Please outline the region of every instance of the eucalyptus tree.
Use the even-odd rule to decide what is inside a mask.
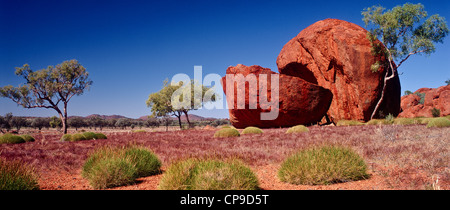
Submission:
[[[0,88],[0,96],[3,97],[9,98],[16,103],[27,109],[36,108],[40,108],[53,109],[57,112],[62,123],[63,132],[67,134],[67,109],[69,101],[72,97],[81,95],[92,85],[92,81],[88,78],[89,74],[83,66],[76,60],[69,60],[55,66],[49,66],[45,69],[33,71],[28,64],[16,68],[15,74],[25,79],[26,83],[15,87],[10,85]],[[61,111],[60,105],[62,105],[62,109]]]

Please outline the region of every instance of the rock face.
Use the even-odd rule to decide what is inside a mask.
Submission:
[[[275,111],[266,107],[261,107],[260,101],[261,97],[259,91],[261,87],[257,85],[251,88],[250,84],[246,83],[244,87],[234,83],[234,93],[227,93],[227,80],[226,76],[222,78],[222,83],[223,89],[227,97],[228,106],[232,106],[235,108],[229,109],[231,124],[237,128],[244,128],[250,126],[256,126],[261,128],[276,127],[287,127],[302,124],[307,124],[320,121],[327,111],[332,100],[332,95],[330,91],[326,89],[306,81],[300,78],[287,75],[280,75],[274,72],[269,69],[258,66],[247,66],[239,64],[235,67],[230,67],[226,70],[227,75],[238,75],[242,74],[245,77],[250,74],[254,75],[256,79],[255,84],[259,83],[261,75],[267,75],[267,91],[263,91],[262,94],[267,93],[268,101],[277,100],[279,101],[278,117],[273,120],[261,120],[261,113]],[[279,93],[278,98],[271,93],[272,85],[271,81],[272,75],[279,75]],[[237,109],[238,98],[237,91],[245,89],[245,109]],[[249,104],[256,104],[256,109],[250,109]],[[231,97],[233,97],[233,103],[230,102]],[[255,91],[250,94],[249,90]],[[255,93],[257,97],[252,97]]]
[[[401,107],[402,111],[399,115],[399,117],[407,118],[420,117],[432,117],[431,110],[435,108],[440,110],[440,115],[445,116],[450,115],[450,85],[446,85],[438,88],[422,88],[416,91],[412,94],[401,97]],[[419,104],[421,99],[417,94],[418,93],[425,94],[423,104]]]
[[[367,31],[359,26],[345,21],[333,19],[326,19],[315,23],[303,30],[283,47],[277,59],[277,63],[280,74],[301,78],[309,82],[330,90],[333,95],[333,100],[327,114],[334,122],[343,119],[350,119],[364,121],[370,120],[371,115],[381,95],[383,84],[383,78],[387,69],[381,68],[374,74],[371,70],[371,65],[382,58],[372,55],[370,42],[367,38]],[[380,115],[386,115],[390,113],[397,116],[400,110],[400,96],[401,92],[398,74],[387,84],[385,96],[379,110]]]

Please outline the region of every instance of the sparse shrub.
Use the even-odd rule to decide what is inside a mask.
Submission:
[[[70,134],[64,134],[61,138],[60,140],[63,141],[72,141],[72,135]]]
[[[160,173],[161,162],[155,154],[145,148],[136,146],[132,146],[125,148],[123,152],[125,157],[130,158],[131,161],[135,166],[137,170],[137,177],[143,177],[152,175]]]
[[[132,130],[133,133],[144,133],[148,131],[145,130]]]
[[[71,137],[71,141],[75,142],[78,141],[86,140],[86,138],[83,134],[77,133],[75,135],[74,133]]]
[[[207,160],[191,159],[177,162],[172,164],[163,175],[158,188],[162,190],[255,190],[259,189],[259,184],[256,175],[246,166],[240,161],[234,159],[234,160],[223,161],[211,159]]]
[[[395,120],[394,118],[394,123],[392,124],[401,125],[409,125],[418,124],[420,123],[416,120],[412,118],[396,118]]]
[[[226,125],[223,125],[220,127],[221,129],[226,128],[236,128],[228,124],[224,124]]]
[[[436,118],[430,119],[427,125],[427,128],[434,127],[450,127],[450,120],[446,118],[442,117],[438,117],[440,118]]]
[[[34,169],[30,166],[20,161],[7,161],[1,158],[0,159],[0,190],[39,190],[37,175]]]
[[[25,143],[26,141],[20,136],[15,135],[8,133],[7,134],[1,135],[0,138],[0,144],[7,143],[5,144],[10,144]]]
[[[414,117],[416,118],[412,118],[417,121],[417,124],[426,124],[424,125],[428,124],[428,122],[432,119],[434,118],[417,117]]]
[[[298,133],[309,132],[309,129],[303,125],[299,125],[292,127],[287,130],[286,133]]]
[[[134,146],[127,146],[125,147],[103,147],[92,152],[84,164],[82,170],[82,176],[89,180],[90,184],[96,189],[100,189],[124,185],[133,183],[135,179],[142,176],[146,176],[158,173],[160,172],[161,163],[155,154],[142,147]]]
[[[240,133],[243,134],[262,134],[263,132],[262,130],[256,127],[251,127],[251,126],[246,128]]]
[[[419,99],[419,104],[424,104],[425,96],[427,94],[418,92],[414,94],[418,95],[416,96],[419,96],[420,100]]]
[[[96,139],[96,134],[93,132],[86,132],[82,133],[85,138],[85,140],[89,140]]]
[[[339,126],[351,126],[364,125],[364,123],[354,120],[342,120],[338,121],[336,125]]]
[[[24,134],[20,136],[26,141],[24,142],[34,142],[35,140],[35,138],[30,135],[26,134]]]
[[[219,130],[214,134],[214,137],[224,138],[229,137],[239,137],[240,135],[239,131],[237,129],[231,128],[223,128]]]
[[[431,111],[432,116],[435,117],[440,117],[440,109],[435,108],[434,107]]]
[[[388,124],[393,124],[395,119],[395,118],[392,114],[388,114],[385,118],[385,123]]]
[[[95,135],[95,139],[107,139],[107,136],[101,133],[96,133]]]
[[[303,184],[310,185],[327,184],[364,179],[368,177],[368,175],[366,171],[367,167],[363,159],[351,149],[337,146],[323,146],[323,147],[308,149],[300,151],[290,156],[283,162],[278,174],[281,181],[293,184]]]
[[[373,119],[364,124],[369,125],[381,125],[385,124],[385,120],[383,119]]]

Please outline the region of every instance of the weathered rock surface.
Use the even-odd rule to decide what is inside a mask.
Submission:
[[[335,19],[326,19],[315,23],[303,30],[283,47],[277,59],[277,63],[280,74],[288,75],[304,79],[309,82],[330,90],[333,95],[333,99],[327,115],[335,122],[342,119],[349,119],[365,121],[370,120],[371,115],[381,95],[383,84],[383,80],[386,69],[380,68],[377,72],[373,73],[370,68],[373,63],[384,58],[372,55],[370,42],[367,38],[367,31],[358,25],[344,21]],[[386,89],[387,91],[379,110],[380,115],[386,115],[390,113],[397,116],[400,110],[400,96],[401,92],[398,74],[387,85]]]
[[[260,106],[260,88],[259,83],[260,75],[267,74],[267,90],[262,92],[267,94],[269,101],[278,99],[271,93],[272,86],[271,79],[271,75],[278,75],[277,73],[273,72],[269,69],[258,66],[247,66],[239,64],[239,65],[227,69],[226,73],[230,75],[237,75],[242,74],[244,77],[250,74],[255,75],[256,81],[256,89],[247,83],[243,86],[239,86],[234,82],[234,93],[228,93],[226,83],[227,79],[226,76],[222,78],[222,86],[227,98],[228,106],[232,109],[229,109],[231,124],[237,128],[244,128],[250,126],[256,126],[261,128],[276,127],[287,127],[302,124],[308,124],[320,121],[327,111],[330,105],[332,99],[332,95],[330,91],[326,89],[306,81],[298,77],[279,74],[279,95],[278,98],[279,103],[278,116],[275,120],[261,120],[261,113],[268,112],[272,110]],[[237,91],[245,89],[245,109],[237,109],[238,100]],[[250,109],[249,104],[257,104],[256,109]],[[233,97],[233,104],[228,100]],[[249,89],[255,91],[250,94]],[[256,97],[250,97],[256,94]]]
[[[416,91],[412,94],[401,97],[401,107],[402,111],[399,115],[399,117],[407,118],[420,117],[432,117],[431,109],[435,108],[440,110],[440,115],[445,116],[450,115],[450,85],[446,85],[438,88],[422,88]],[[423,104],[419,103],[421,99],[416,93],[421,93],[425,94]]]

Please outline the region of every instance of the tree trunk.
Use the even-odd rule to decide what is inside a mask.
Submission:
[[[67,103],[68,102],[64,103],[64,118],[62,122],[63,122],[63,130],[64,134],[67,134],[67,128],[68,130],[67,126],[68,128],[67,123]]]
[[[188,123],[188,127],[191,128],[192,126],[189,119],[188,113],[189,112],[185,110],[183,111],[186,117]]]
[[[381,96],[376,105],[371,115],[371,118],[369,119],[373,119],[379,109],[381,104],[383,101],[385,94],[388,81],[394,78],[396,74],[395,72],[397,71],[396,68],[398,67],[394,66],[393,65],[389,58],[388,62],[390,63],[389,67],[386,71],[386,73],[384,79],[383,90],[382,88]],[[391,72],[391,74],[389,77],[389,73]]]

